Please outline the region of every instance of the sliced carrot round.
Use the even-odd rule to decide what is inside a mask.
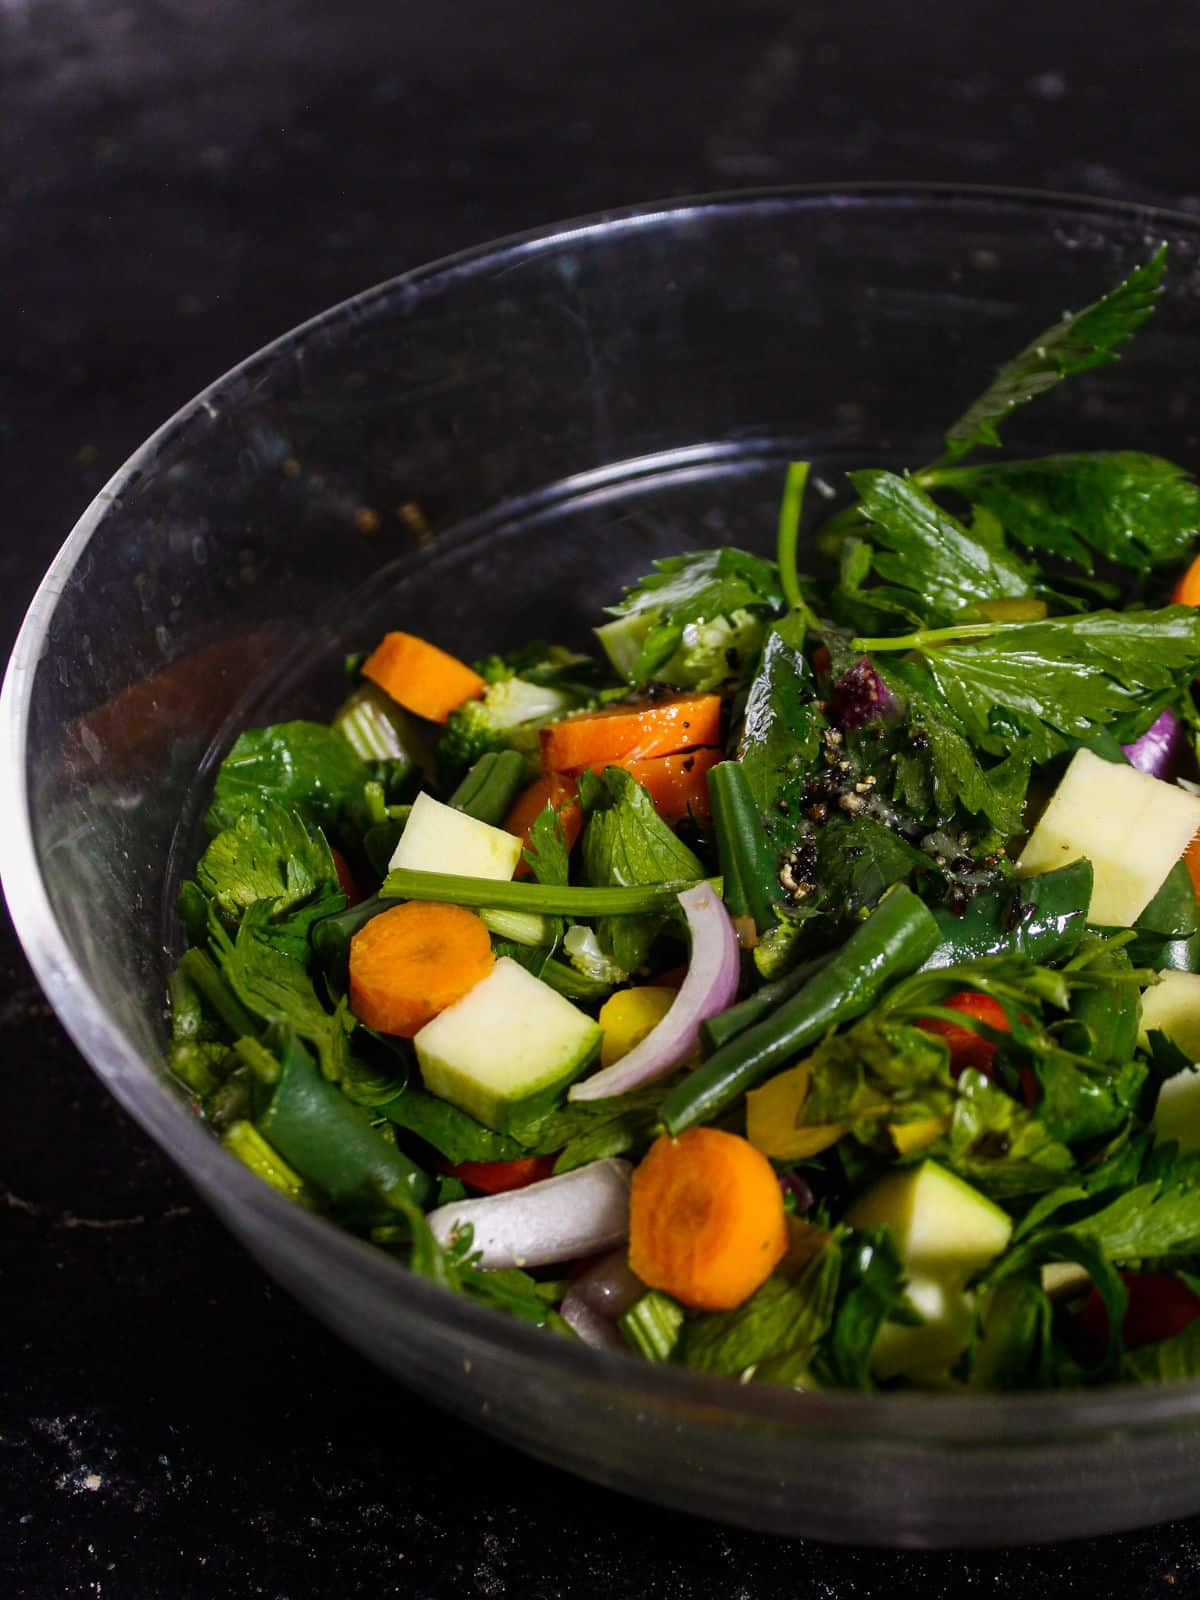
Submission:
[[[423,639],[401,631],[388,632],[362,666],[363,674],[409,711],[427,720],[444,723],[452,712],[468,701],[481,695],[486,687],[485,681],[465,663]]]
[[[771,1163],[744,1138],[709,1127],[695,1127],[675,1139],[660,1136],[634,1173],[631,1190],[629,1260],[632,1271],[652,1288],[661,1289],[691,1308],[726,1311],[739,1305],[760,1286],[787,1251],[787,1234],[782,1192]]]
[[[434,903],[406,902],[371,918],[352,938],[349,959],[349,995],[351,1012],[363,1023],[381,1033],[411,1038],[432,1018],[461,998],[491,970],[494,960],[489,931],[476,913],[463,908]]]

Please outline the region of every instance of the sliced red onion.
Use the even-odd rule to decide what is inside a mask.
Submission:
[[[447,1246],[456,1228],[471,1224],[473,1231],[472,1254],[480,1253],[483,1268],[526,1267],[568,1261],[605,1251],[627,1239],[631,1165],[624,1160],[608,1158],[516,1190],[444,1205],[429,1213],[428,1221],[437,1240]]]
[[[616,1325],[583,1301],[576,1298],[573,1289],[564,1299],[559,1309],[560,1315],[581,1341],[597,1348],[629,1352],[629,1347]]]
[[[843,728],[855,730],[875,721],[894,717],[899,709],[896,697],[883,681],[867,658],[863,657],[844,673],[833,685],[830,694],[831,707],[834,718]]]
[[[1174,712],[1167,708],[1135,742],[1122,747],[1131,765],[1140,771],[1154,777],[1165,778],[1169,775],[1181,741],[1182,728]]]
[[[728,1007],[736,996],[740,975],[739,946],[731,919],[711,885],[702,883],[679,894],[678,899],[691,933],[691,957],[687,974],[671,1007],[654,1029],[626,1057],[571,1088],[568,1098],[573,1101],[589,1101],[617,1095],[663,1077],[697,1050],[702,1022]]]
[[[578,1299],[609,1320],[614,1321],[622,1315],[646,1292],[646,1286],[629,1267],[626,1250],[622,1248],[597,1260],[575,1279],[568,1294],[567,1299]]]
[[[616,1327],[617,1319],[635,1303],[645,1291],[645,1286],[629,1267],[625,1249],[621,1248],[595,1262],[573,1282],[560,1307],[560,1315],[584,1342],[603,1348],[627,1350],[628,1346]]]

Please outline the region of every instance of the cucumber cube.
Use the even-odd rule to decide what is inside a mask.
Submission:
[[[1025,876],[1041,873],[1085,857],[1093,863],[1094,881],[1088,921],[1105,926],[1132,927],[1200,828],[1200,797],[1125,765],[1104,761],[1087,750],[1077,751],[1017,862],[1018,873]]]
[[[886,1321],[879,1331],[871,1351],[870,1366],[875,1377],[885,1380],[899,1376],[927,1383],[946,1373],[967,1346],[972,1332],[974,1296],[963,1289],[957,1280],[949,1281],[933,1276],[914,1274],[909,1277],[906,1291],[909,1302],[924,1320],[916,1327]]]
[[[520,838],[469,816],[422,792],[416,799],[390,862],[390,867],[507,881],[512,878],[522,854],[522,842]]]
[[[425,1088],[498,1132],[506,1132],[544,1113],[596,1055],[603,1035],[597,1023],[511,958],[499,959],[489,975],[417,1033],[414,1044]]]
[[[1161,1031],[1193,1062],[1200,1061],[1200,975],[1176,970],[1160,972],[1160,982],[1145,991],[1142,997],[1141,1026],[1143,1041],[1151,1030]]]

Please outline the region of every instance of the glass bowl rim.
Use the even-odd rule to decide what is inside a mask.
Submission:
[[[37,865],[24,763],[30,692],[58,597],[113,502],[152,467],[158,454],[188,428],[212,419],[282,355],[390,298],[449,288],[480,273],[570,243],[703,214],[897,206],[938,211],[1010,211],[1162,224],[1200,239],[1200,217],[1155,205],[1020,187],[941,183],[878,182],[779,186],[714,192],[613,209],[538,227],[479,244],[386,279],[310,318],[249,355],[179,408],[128,458],[85,509],[49,566],[26,611],[0,691],[0,876],[18,939],[60,1021],[96,1075],[206,1197],[221,1192],[220,1214],[239,1213],[234,1231],[252,1239],[255,1227],[273,1233],[294,1252],[332,1251],[379,1293],[404,1296],[429,1326],[494,1348],[512,1360],[537,1364],[539,1376],[634,1394],[673,1411],[692,1410],[727,1423],[758,1424],[785,1435],[859,1435],[970,1449],[1001,1443],[1055,1444],[1115,1428],[1149,1429],[1200,1417],[1200,1381],[995,1395],[797,1391],[774,1385],[756,1386],[632,1359],[552,1336],[421,1279],[394,1259],[279,1195],[230,1155],[156,1078],[141,1054],[125,1042],[79,969],[57,924]],[[511,503],[488,509],[486,521],[518,509]]]

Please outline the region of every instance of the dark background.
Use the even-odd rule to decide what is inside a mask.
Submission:
[[[1191,0],[1149,6],[856,0],[651,3],[346,0],[0,0],[0,640],[6,650],[37,578],[91,495],[154,426],[223,369],[296,322],[375,281],[464,245],[575,213],[705,189],[823,180],[944,179],[1035,185],[1200,209],[1200,23]],[[965,1555],[877,1554],[747,1536],[632,1503],[529,1462],[387,1384],[271,1287],[92,1078],[42,1001],[6,924],[0,935],[0,1594],[22,1600],[104,1597],[572,1596],[838,1600],[884,1595],[1200,1596],[1200,1521],[1049,1550]]]

